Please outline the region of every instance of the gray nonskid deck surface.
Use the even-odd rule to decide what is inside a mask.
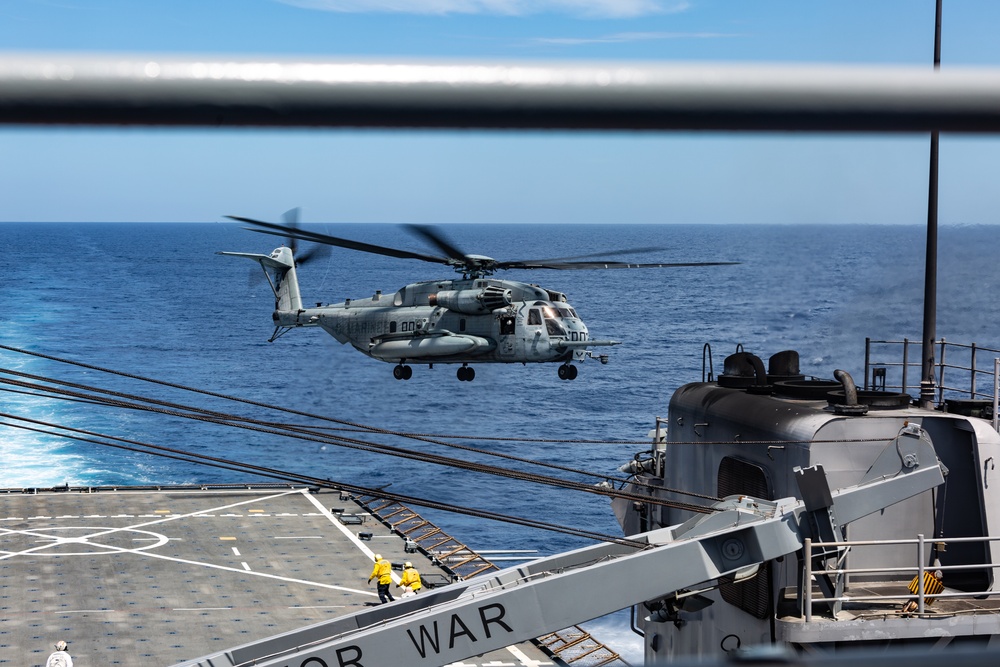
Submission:
[[[66,640],[78,665],[169,665],[361,609],[378,601],[374,585],[367,585],[374,550],[395,562],[412,559],[423,572],[434,570],[419,554],[404,554],[403,541],[369,516],[363,526],[343,526],[326,510],[344,504],[335,493],[312,494],[302,489],[217,491],[106,491],[0,495],[0,665],[42,665],[56,640]],[[530,644],[531,664],[552,664]],[[505,664],[519,664],[516,650],[499,656]],[[358,531],[372,532],[372,541],[359,541]]]

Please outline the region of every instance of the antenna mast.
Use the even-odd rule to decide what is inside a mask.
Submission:
[[[933,408],[936,383],[934,370],[935,360],[937,272],[938,210],[938,181],[939,131],[931,131],[928,209],[925,270],[921,385],[919,402],[921,406],[927,408]],[[936,8],[934,52],[934,71],[940,70],[942,7],[942,0],[937,0]]]

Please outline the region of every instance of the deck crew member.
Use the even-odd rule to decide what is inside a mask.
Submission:
[[[46,667],[73,667],[73,661],[67,649],[67,642],[60,640],[55,645],[55,652],[50,654],[46,662]]]
[[[422,586],[419,572],[413,566],[411,562],[405,562],[404,569],[400,581],[396,586],[404,589],[401,597],[408,597],[418,592]]]
[[[381,554],[374,554],[375,564],[372,573],[368,579],[369,584],[373,579],[377,577],[377,589],[379,598],[383,604],[395,600],[390,590],[390,584],[392,583],[391,570],[391,565],[389,561],[384,559]]]

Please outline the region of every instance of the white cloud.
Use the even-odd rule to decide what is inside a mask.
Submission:
[[[588,38],[564,37],[535,38],[531,42],[537,44],[568,45],[566,46],[608,43],[619,43],[643,41],[683,39],[713,39],[737,37],[737,34],[727,33],[695,32],[691,33],[677,32],[624,32]]]
[[[512,16],[546,13],[563,13],[590,18],[627,18],[653,14],[677,13],[685,11],[691,6],[687,0],[278,0],[287,4],[303,8],[346,13],[399,13],[436,15],[459,14],[486,14]]]

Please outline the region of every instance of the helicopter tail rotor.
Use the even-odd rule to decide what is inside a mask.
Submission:
[[[282,216],[283,223],[293,231],[286,238],[287,245],[291,249],[296,266],[301,266],[314,259],[328,257],[330,253],[330,246],[316,243],[311,245],[308,249],[301,253],[299,252],[298,243],[300,237],[296,235],[300,230],[299,222],[301,211],[301,207],[296,207],[285,212]]]
[[[299,222],[301,207],[295,207],[282,214],[283,225],[263,222],[248,218],[237,216],[225,216],[233,220],[256,226],[250,230],[279,236],[284,239],[284,245],[291,251],[295,266],[301,266],[315,259],[330,256],[330,247],[320,242],[316,242],[303,252],[299,253],[299,240],[315,241],[309,236],[323,236],[301,230]]]
[[[253,260],[260,264],[267,278],[275,297],[275,307],[276,315],[284,311],[298,311],[302,309],[302,301],[295,269],[295,264],[290,247],[282,247],[267,255],[253,253],[231,252],[216,252],[220,255],[242,257]]]

